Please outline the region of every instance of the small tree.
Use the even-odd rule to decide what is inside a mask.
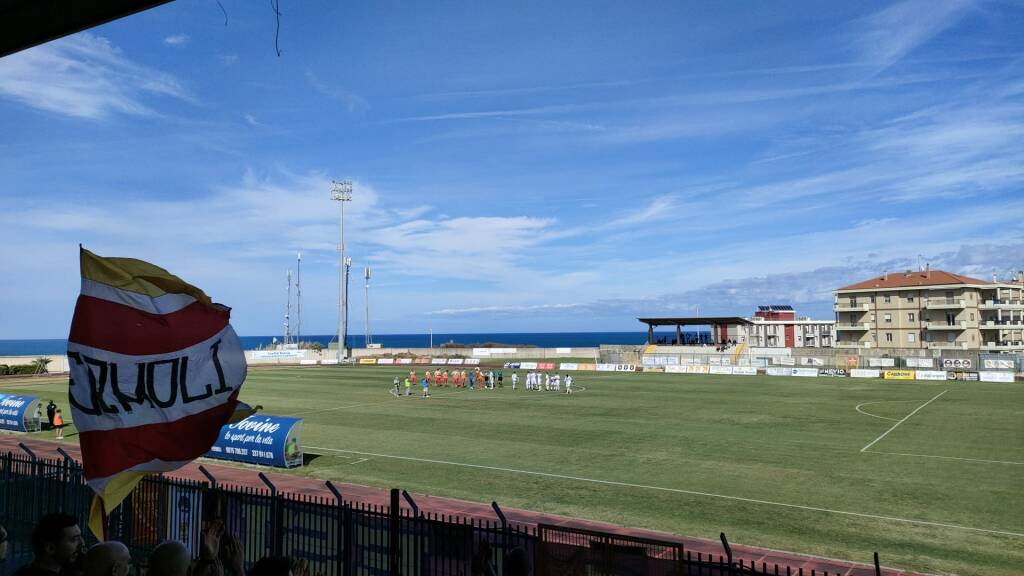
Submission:
[[[40,357],[32,361],[31,365],[33,368],[33,374],[43,374],[48,372],[47,365],[52,361],[50,358]]]
[[[323,349],[323,345],[318,341],[313,341],[309,346],[310,349],[317,353],[320,353]]]

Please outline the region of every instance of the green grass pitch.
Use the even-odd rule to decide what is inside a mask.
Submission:
[[[396,367],[251,369],[241,398],[264,406],[267,414],[302,415],[305,451],[322,455],[294,474],[486,502],[682,534],[714,538],[723,530],[733,542],[867,562],[876,549],[886,565],[931,573],[1020,575],[1024,565],[1024,388],[1018,384],[656,374],[576,373],[575,395],[509,389],[507,369],[505,389],[478,391],[433,388],[431,399],[395,398],[389,394],[392,378],[407,371]],[[0,383],[0,391],[51,396],[66,407],[66,383],[41,384]]]

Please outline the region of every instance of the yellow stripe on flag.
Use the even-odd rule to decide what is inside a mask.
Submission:
[[[139,471],[125,471],[112,478],[104,488],[103,493],[95,496],[92,501],[88,525],[96,538],[102,541],[106,539],[106,535],[104,519],[104,510],[114,510],[134,489],[147,473]]]
[[[144,261],[130,258],[118,258],[100,257],[81,247],[81,277],[128,291],[138,293],[153,297],[157,297],[167,293],[189,294],[203,304],[212,305],[210,298],[202,291],[164,269]]]

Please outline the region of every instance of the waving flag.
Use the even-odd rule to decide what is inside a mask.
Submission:
[[[103,515],[127,497],[145,474],[175,470],[209,450],[224,424],[230,421],[239,404],[238,394],[246,375],[246,363],[238,337],[229,324],[229,308],[213,303],[205,293],[165,270],[144,261],[126,258],[103,258],[81,248],[80,254],[82,285],[71,326],[68,348],[70,365],[69,398],[74,423],[78,429],[86,481],[96,493],[89,525],[98,537],[103,537]]]

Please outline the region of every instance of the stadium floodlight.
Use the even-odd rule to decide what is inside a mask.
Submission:
[[[339,309],[338,342],[337,360],[340,362],[347,359],[347,352],[346,348],[347,340],[346,336],[347,330],[346,322],[347,318],[347,291],[344,236],[344,203],[352,200],[352,181],[346,180],[342,181],[332,181],[331,199],[340,203],[339,233]]]

